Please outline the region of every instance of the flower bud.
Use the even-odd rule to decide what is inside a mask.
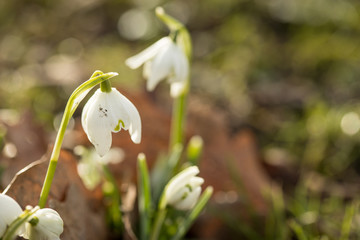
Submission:
[[[26,224],[26,232],[23,237],[27,239],[46,240],[60,240],[60,236],[63,231],[63,221],[60,216],[55,210],[49,208],[45,208],[37,211],[33,216],[29,223]]]
[[[179,173],[170,180],[165,189],[165,196],[166,204],[170,205],[179,210],[189,210],[194,207],[201,193],[201,186],[205,179],[196,176],[199,172],[198,166],[191,166]]]
[[[200,136],[196,135],[197,136],[193,136],[190,140],[187,149],[187,157],[189,162],[193,165],[197,165],[198,162],[201,156],[203,149],[203,140]]]

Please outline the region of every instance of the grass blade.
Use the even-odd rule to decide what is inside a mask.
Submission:
[[[140,153],[138,156],[138,185],[139,183],[138,192],[138,205],[140,216],[140,239],[143,240],[148,239],[150,232],[151,205],[151,201],[150,182],[147,165],[146,162],[146,158],[144,154]]]

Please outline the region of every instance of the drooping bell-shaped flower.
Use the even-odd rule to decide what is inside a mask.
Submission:
[[[163,37],[152,45],[136,55],[127,59],[125,64],[134,70],[144,64],[143,75],[147,80],[147,90],[151,92],[162,79],[167,79],[171,85],[171,90],[170,92],[172,97],[178,97],[185,89],[189,71],[189,64],[184,52],[170,37]]]
[[[194,207],[197,202],[201,192],[201,186],[205,179],[196,176],[199,172],[199,168],[195,166],[191,166],[179,173],[171,179],[165,189],[165,196],[166,204],[168,204],[179,210],[189,210]]]
[[[120,92],[112,87],[110,92],[103,92],[99,88],[85,105],[82,114],[82,126],[90,141],[94,145],[97,152],[100,156],[104,156],[109,150],[111,146],[112,140],[111,132],[119,132],[122,128],[129,131],[131,138],[134,143],[140,143],[141,139],[141,121],[140,116],[135,106],[124,96]]]
[[[0,238],[3,236],[8,226],[23,212],[19,204],[12,198],[4,194],[0,194]]]
[[[62,234],[63,230],[64,223],[60,216],[55,210],[48,208],[43,208],[36,211],[29,223],[26,223],[26,233],[22,236],[27,239],[46,240],[60,240],[60,235]]]

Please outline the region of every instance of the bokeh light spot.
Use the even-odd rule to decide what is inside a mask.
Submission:
[[[149,27],[150,20],[146,12],[138,9],[132,9],[128,11],[127,11],[119,18],[118,25],[118,30],[121,35],[122,36],[127,39],[132,40],[136,40],[142,38],[147,34]]]
[[[341,120],[341,128],[344,133],[348,135],[353,135],[357,133],[360,129],[360,119],[358,114],[354,112],[349,112],[344,115]]]
[[[17,153],[17,149],[16,146],[12,143],[6,143],[3,149],[3,154],[5,157],[12,158],[16,157]]]

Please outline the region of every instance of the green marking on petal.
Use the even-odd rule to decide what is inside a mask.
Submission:
[[[187,184],[184,186],[188,188],[191,193],[192,191],[192,186],[189,184]]]
[[[188,192],[185,192],[182,196],[180,200],[179,201],[186,199],[188,196],[189,195]]]
[[[122,126],[123,129],[125,126],[124,122],[120,119],[119,121],[118,119],[118,123],[114,129],[114,131],[119,131],[121,127]],[[119,125],[121,124],[121,126]]]

